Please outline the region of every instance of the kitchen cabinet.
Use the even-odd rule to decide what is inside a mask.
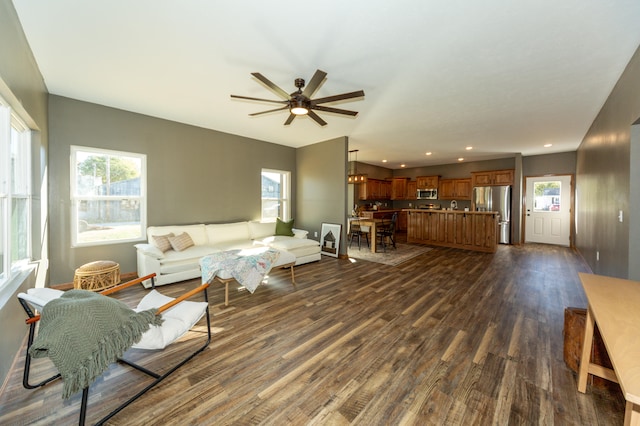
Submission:
[[[407,230],[407,224],[408,224],[407,220],[408,220],[406,211],[401,211],[399,212],[398,213],[398,219],[396,225],[396,229],[397,231],[406,232]]]
[[[391,198],[391,182],[389,181],[379,181],[381,182],[380,187],[380,191],[381,199],[387,199],[387,200]]]
[[[472,172],[472,187],[481,186],[493,186],[512,185],[514,180],[514,169],[508,169],[506,170],[487,171],[479,172]]]
[[[416,200],[417,198],[417,181],[408,181],[407,184],[405,199],[410,200]]]
[[[496,252],[498,243],[497,234],[498,224],[498,215],[493,212],[474,212],[456,211],[407,209],[407,242],[458,248],[486,252]]]
[[[439,176],[420,176],[416,178],[417,185],[417,189],[437,189],[439,186]]]
[[[416,212],[413,210],[409,210],[411,211],[407,211],[407,242],[417,242],[421,243],[429,240],[428,236],[424,236],[424,231],[426,227],[424,223],[425,219],[429,217],[427,214],[423,214],[423,212]]]
[[[399,177],[401,178],[392,178],[391,183],[391,193],[390,200],[402,200],[406,199],[407,191],[407,184],[410,178]]]
[[[444,179],[440,180],[438,196],[438,199],[445,200],[471,200],[471,179],[467,178],[465,179]]]
[[[391,191],[391,182],[383,180],[375,179],[369,179],[364,183],[359,184],[359,200],[379,200],[390,199]]]

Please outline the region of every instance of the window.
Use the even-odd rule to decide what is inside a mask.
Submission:
[[[560,207],[561,181],[547,181],[543,182],[534,182],[534,212],[549,211],[559,211]]]
[[[31,131],[18,116],[13,113],[7,103],[0,98],[0,286],[4,285],[16,273],[31,260],[31,150]]]
[[[289,220],[291,215],[290,208],[290,172],[274,170],[263,169],[261,175],[262,222],[275,222],[278,217],[283,220]]]
[[[76,146],[71,146],[71,187],[72,209],[71,215],[72,241],[73,246],[83,246],[116,243],[146,239],[146,156],[141,154],[112,151]]]

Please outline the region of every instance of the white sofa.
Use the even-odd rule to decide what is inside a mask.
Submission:
[[[195,278],[201,276],[199,261],[202,257],[213,253],[227,250],[242,249],[259,246],[267,246],[292,253],[296,258],[295,266],[321,259],[319,242],[307,238],[308,231],[293,229],[294,236],[274,235],[276,230],[276,224],[249,221],[222,224],[199,224],[179,226],[153,226],[147,228],[148,243],[135,245],[137,252],[137,276],[143,276],[156,272],[155,282],[157,286]],[[180,251],[170,249],[163,252],[159,247],[154,236],[161,236],[171,234],[177,236],[186,232],[190,237],[194,245]],[[144,287],[150,287],[150,283],[146,282]]]

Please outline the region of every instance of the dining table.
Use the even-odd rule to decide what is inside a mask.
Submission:
[[[352,221],[357,221],[361,227],[366,226],[370,227],[370,236],[371,234],[370,243],[370,248],[372,253],[375,253],[377,249],[376,242],[377,242],[376,235],[378,225],[384,223],[390,223],[390,219],[376,218],[354,217],[350,217],[349,220]]]

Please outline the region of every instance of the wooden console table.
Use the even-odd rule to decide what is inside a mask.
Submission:
[[[588,375],[592,374],[619,383],[626,401],[624,425],[640,425],[640,282],[583,273],[578,273],[588,300],[588,305],[584,340],[578,377],[578,391],[585,394]],[[596,322],[614,369],[609,369],[590,362],[590,358],[594,329]]]

